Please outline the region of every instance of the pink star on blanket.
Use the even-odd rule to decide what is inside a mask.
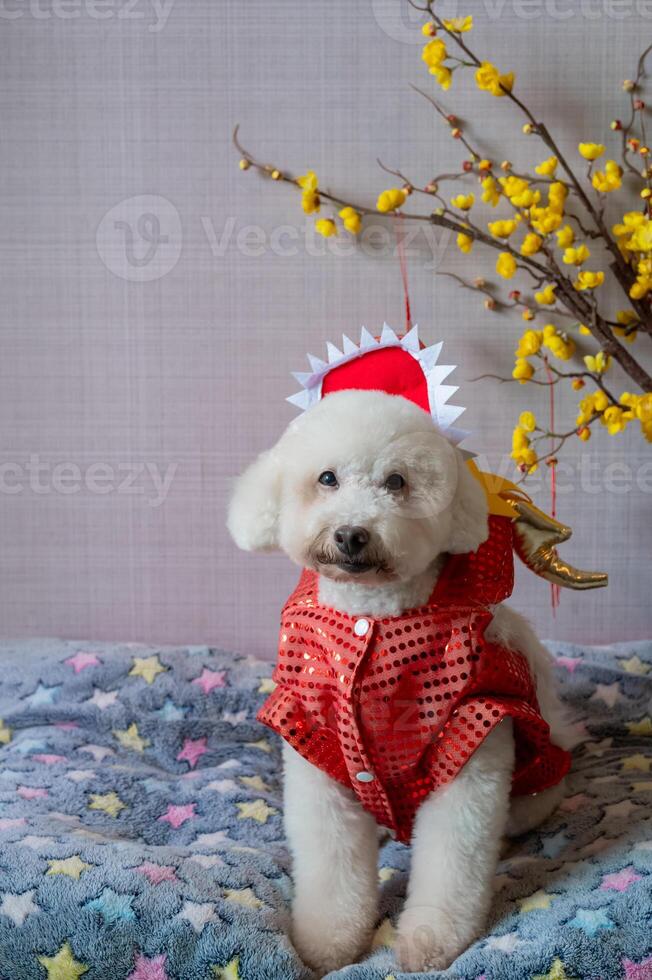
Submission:
[[[557,664],[564,667],[572,674],[581,662],[581,658],[574,658],[563,656],[559,656],[555,658]]]
[[[191,768],[195,767],[199,758],[208,751],[207,746],[207,738],[203,737],[196,740],[187,738],[184,743],[182,749],[176,757],[178,761],[188,761]]]
[[[16,818],[0,818],[0,830],[7,830],[22,826],[24,826],[27,822],[24,817],[20,817]]]
[[[73,667],[75,674],[78,674],[85,669],[92,666],[97,666],[101,664],[101,660],[92,652],[79,651],[75,655],[68,658],[64,661],[67,665]]]
[[[167,957],[165,954],[150,959],[139,953],[136,959],[134,971],[128,976],[127,980],[169,980],[165,969],[165,965]]]
[[[622,964],[625,970],[625,980],[652,980],[652,956],[638,963],[636,963],[626,958],[622,959]]]
[[[195,811],[196,803],[193,802],[182,806],[169,804],[167,812],[157,819],[161,822],[167,822],[175,829],[177,829],[188,820],[195,818]]]
[[[204,667],[201,675],[194,679],[192,683],[201,687],[204,694],[208,695],[216,688],[221,688],[226,686],[225,675],[225,671],[214,671]]]
[[[133,870],[147,877],[151,884],[157,885],[166,881],[173,882],[177,880],[175,870],[173,866],[166,866],[146,861],[139,866],[134,868]]]
[[[48,765],[52,765],[68,761],[66,756],[49,753],[43,753],[41,754],[36,754],[31,757],[33,760]]]
[[[626,891],[631,884],[641,879],[642,876],[638,875],[631,866],[618,872],[605,875],[600,887],[603,890],[615,890],[621,892]]]
[[[40,787],[35,787],[21,786],[17,788],[17,795],[26,800],[30,800],[44,798],[49,795],[47,789]]]

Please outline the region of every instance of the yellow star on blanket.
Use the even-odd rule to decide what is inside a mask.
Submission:
[[[124,748],[131,749],[141,753],[151,744],[150,740],[142,738],[139,733],[136,723],[132,723],[126,730],[113,730],[113,734]]]
[[[48,860],[49,868],[45,875],[55,875],[59,874],[68,876],[78,881],[82,872],[92,867],[92,865],[82,861],[79,855],[74,855],[66,859],[52,859]]]
[[[6,725],[2,719],[0,719],[0,744],[8,744],[11,740],[11,729]]]
[[[628,659],[619,659],[618,662],[627,673],[634,674],[639,676],[648,674],[652,668],[650,665],[640,660],[639,656],[635,655]]]
[[[148,684],[152,684],[159,673],[165,672],[168,668],[162,665],[159,660],[157,654],[146,658],[134,657],[134,665],[129,672],[129,676],[142,677]]]
[[[394,875],[398,873],[396,868],[389,867],[380,867],[378,874],[378,880],[382,883],[389,881]]]
[[[652,781],[648,781],[646,782],[639,782],[633,783],[632,788],[633,793],[652,792]]]
[[[269,787],[258,774],[253,776],[243,776],[239,777],[241,782],[246,786],[260,792],[269,792]]]
[[[553,899],[558,896],[540,890],[523,899],[518,900],[521,912],[526,913],[537,910],[545,910],[549,908]]]
[[[565,972],[563,963],[558,957],[552,963],[550,971],[544,975],[537,975],[532,977],[532,980],[574,980],[574,978],[568,976]]]
[[[276,684],[271,677],[266,677],[261,679],[260,685],[258,689],[258,693],[265,694],[270,694],[276,689]]]
[[[222,967],[215,965],[211,967],[216,980],[241,980],[239,969],[239,957],[235,956],[229,963]]]
[[[386,918],[378,927],[374,934],[372,942],[372,949],[377,949],[383,947],[391,948],[395,945],[396,939],[396,931],[389,918]]]
[[[630,722],[625,725],[629,731],[630,735],[645,736],[652,736],[652,719],[649,715],[636,722]]]
[[[258,898],[250,887],[242,889],[224,889],[224,895],[227,900],[248,908],[257,909],[263,907],[263,902]]]
[[[123,803],[115,792],[113,791],[105,794],[90,794],[91,801],[88,805],[90,809],[102,811],[115,818],[121,810],[126,808],[126,804]]]
[[[236,805],[240,811],[238,819],[253,819],[260,823],[265,823],[270,816],[279,813],[276,809],[267,805],[263,799],[258,799],[254,801],[239,802]]]
[[[257,741],[250,742],[246,742],[245,745],[247,747],[254,748],[258,749],[267,753],[271,753],[271,748],[270,743],[264,738]]]
[[[54,957],[39,956],[38,961],[47,970],[47,980],[76,980],[90,969],[85,965],[75,960],[72,950],[68,942],[66,942]]]
[[[622,767],[624,771],[633,771],[649,772],[652,764],[652,758],[651,758],[639,753],[623,758]]]

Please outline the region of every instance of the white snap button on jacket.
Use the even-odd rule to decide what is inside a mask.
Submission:
[[[368,620],[364,618],[361,618],[356,621],[354,625],[354,632],[356,635],[361,637],[366,635],[370,628],[370,624]]]
[[[375,777],[373,773],[366,771],[361,771],[356,774],[356,779],[361,782],[366,783],[373,781]]]

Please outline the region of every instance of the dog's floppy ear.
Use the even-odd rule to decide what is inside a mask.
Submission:
[[[244,472],[236,481],[228,508],[227,527],[235,543],[242,549],[248,551],[269,551],[278,548],[278,525],[280,513],[281,477],[280,453],[274,448],[261,454]]]
[[[449,553],[460,554],[474,551],[488,538],[488,506],[485,492],[479,481],[475,478],[464,460],[460,452],[456,450],[455,455],[457,460],[458,478],[456,493],[453,503],[452,526],[448,549]]]

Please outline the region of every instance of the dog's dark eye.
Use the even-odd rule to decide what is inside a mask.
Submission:
[[[385,482],[386,489],[391,492],[397,492],[405,487],[405,480],[399,473],[394,473],[389,475]]]
[[[338,485],[337,479],[335,473],[331,470],[322,472],[317,481],[322,485],[328,487],[337,487]]]

